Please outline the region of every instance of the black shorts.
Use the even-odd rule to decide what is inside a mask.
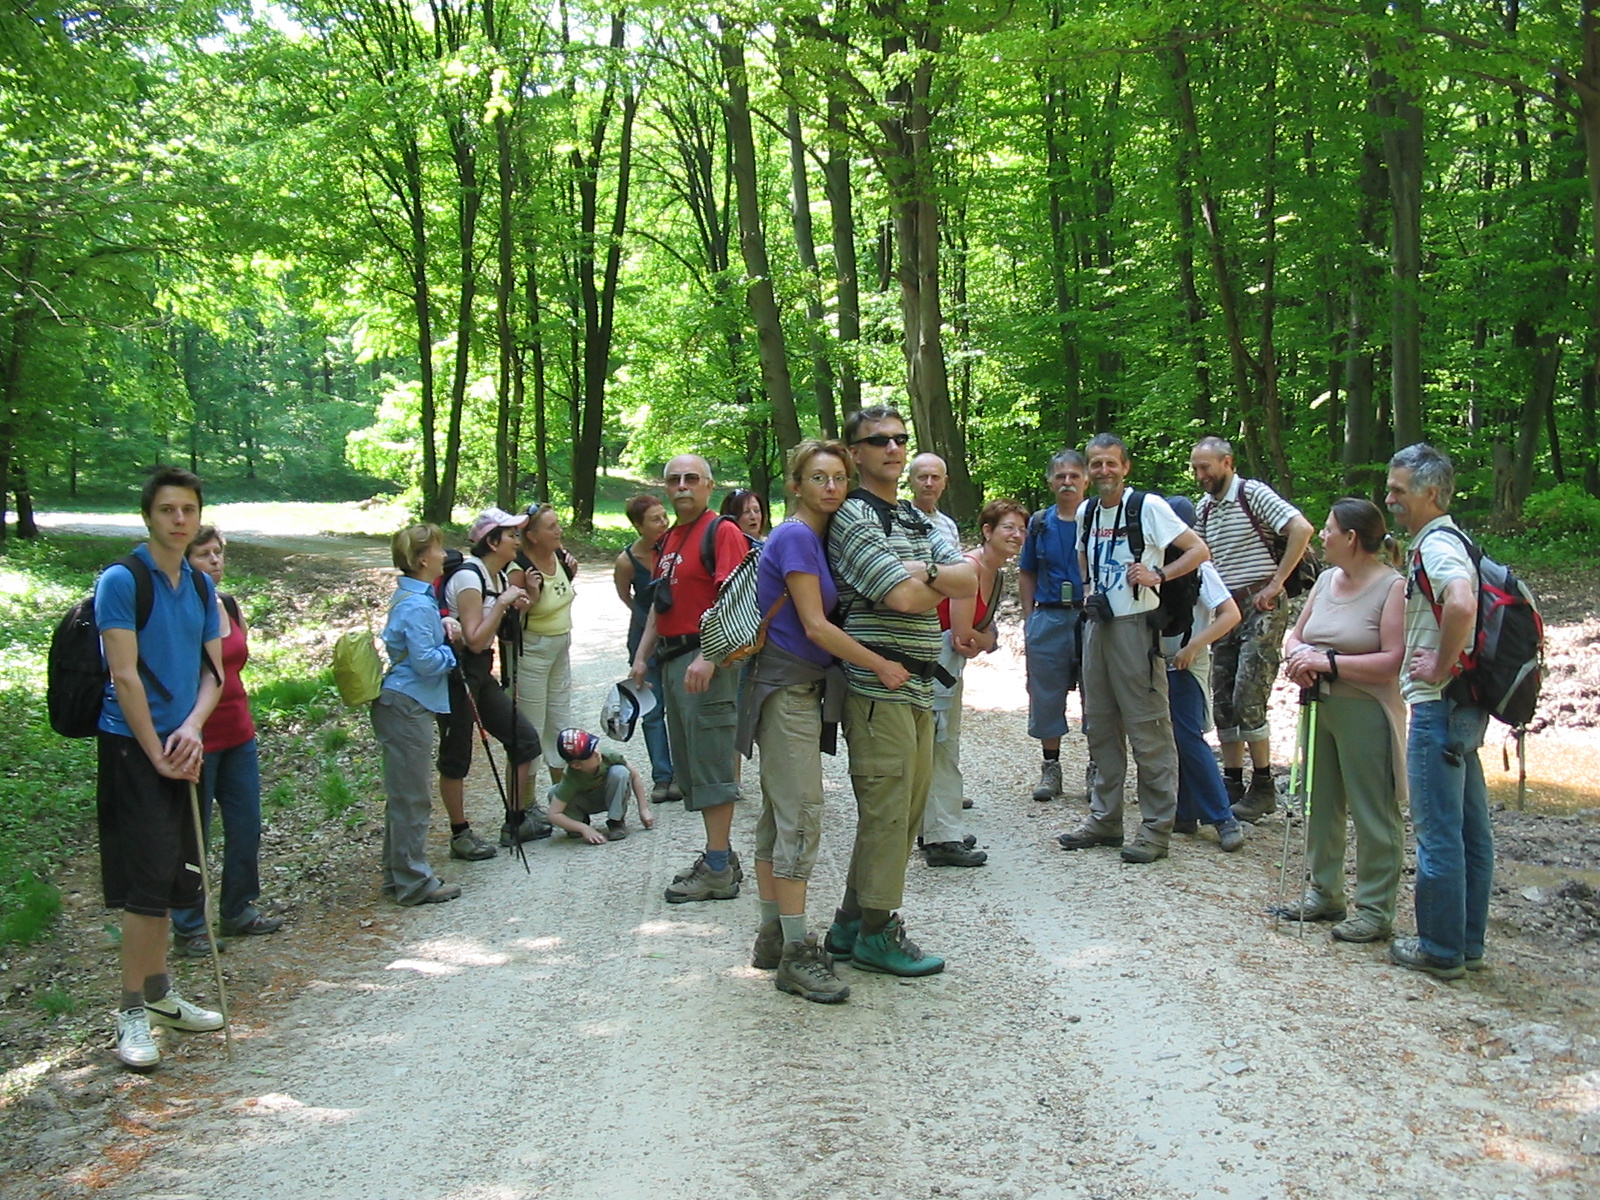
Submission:
[[[188,781],[172,780],[160,775],[134,738],[102,732],[98,733],[97,810],[100,842],[103,892],[107,907],[152,917],[168,917],[170,909],[198,907],[204,899],[199,868],[199,844],[192,815]]]
[[[492,678],[492,655],[487,652],[475,655],[469,652],[461,654],[462,668],[449,676],[450,713],[438,715],[440,741],[437,764],[441,777],[453,780],[464,779],[470,770],[473,744],[478,735],[466,688],[471,688],[471,696],[486,732],[501,743],[507,757],[518,765],[532,762],[540,757],[542,750],[538,731],[514,706],[510,695]]]

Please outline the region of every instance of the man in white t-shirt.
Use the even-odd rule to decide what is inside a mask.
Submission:
[[[1159,589],[1166,581],[1196,570],[1210,556],[1204,542],[1177,517],[1163,498],[1126,487],[1131,461],[1120,437],[1100,432],[1087,444],[1088,474],[1097,494],[1084,502],[1078,513],[1080,569],[1092,592],[1087,609],[1083,672],[1085,730],[1096,775],[1089,815],[1079,828],[1057,838],[1064,849],[1075,850],[1099,846],[1121,847],[1124,862],[1147,863],[1166,857],[1176,810],[1178,763],[1170,715],[1166,667],[1150,617],[1159,610]],[[1138,768],[1139,834],[1125,847],[1122,816],[1127,757],[1125,740],[1132,745]],[[1163,562],[1169,545],[1183,552],[1171,565]],[[1143,548],[1136,557],[1129,527]]]
[[[1397,451],[1389,463],[1386,503],[1390,511],[1413,535],[1408,556],[1404,656],[1400,674],[1401,694],[1411,708],[1406,762],[1417,851],[1415,906],[1418,937],[1394,940],[1390,955],[1397,964],[1450,980],[1482,967],[1494,855],[1486,785],[1478,755],[1489,714],[1450,686],[1476,627],[1478,575],[1464,538],[1447,512],[1454,491],[1454,467],[1446,455],[1424,442]]]

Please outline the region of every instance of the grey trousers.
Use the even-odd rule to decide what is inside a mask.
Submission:
[[[932,776],[921,828],[925,843],[932,844],[961,841],[965,835],[961,814],[964,794],[964,779],[960,766],[960,755],[964,678],[959,678],[949,698],[949,707],[941,714],[944,719],[944,738],[935,740],[932,749]]]
[[[620,822],[625,819],[628,801],[632,791],[632,774],[627,765],[617,764],[608,768],[606,776],[599,789],[604,800],[607,819]],[[592,817],[598,810],[590,811],[563,802],[565,814],[573,819],[583,821]],[[552,787],[546,793],[547,808],[558,799],[556,788]]]
[[[1140,840],[1162,847],[1169,845],[1177,804],[1178,760],[1170,714],[1165,661],[1150,658],[1151,634],[1147,619],[1141,614],[1104,622],[1086,621],[1083,684],[1086,733],[1090,756],[1096,770],[1088,823],[1093,830],[1108,835],[1123,835],[1124,788],[1127,769],[1127,744],[1131,744],[1137,766],[1137,795],[1141,816]]]
[[[382,855],[382,891],[404,905],[418,904],[441,884],[426,861],[432,799],[435,714],[413,698],[394,690],[384,690],[370,708],[374,733],[382,753],[386,800],[385,828]]]

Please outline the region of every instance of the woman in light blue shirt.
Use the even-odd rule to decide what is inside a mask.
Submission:
[[[390,665],[370,714],[382,755],[387,803],[382,866],[384,894],[403,905],[446,902],[461,895],[460,886],[440,880],[427,864],[426,845],[431,810],[436,714],[449,712],[448,676],[457,661],[448,641],[460,641],[461,628],[453,618],[441,618],[432,583],[442,575],[444,556],[442,531],[435,525],[419,523],[397,533],[392,542],[393,562],[401,572],[382,636]]]

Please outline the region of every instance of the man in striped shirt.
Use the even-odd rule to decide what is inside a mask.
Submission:
[[[1253,822],[1277,809],[1277,797],[1272,777],[1267,704],[1278,669],[1289,616],[1285,584],[1307,549],[1314,529],[1301,512],[1261,481],[1243,478],[1235,472],[1231,443],[1213,435],[1199,440],[1191,454],[1191,469],[1205,494],[1198,505],[1197,530],[1210,548],[1213,563],[1243,614],[1242,622],[1215,644],[1211,681],[1215,723],[1223,753],[1224,775],[1236,819]],[[1253,769],[1248,792],[1242,779],[1247,744]]]
[[[976,568],[949,547],[912,503],[897,499],[909,438],[902,415],[888,406],[873,406],[853,413],[842,431],[858,469],[861,483],[833,517],[828,539],[828,559],[837,584],[845,631],[862,644],[911,670],[911,678],[897,690],[888,690],[871,671],[844,663],[849,686],[843,723],[859,820],[843,898],[827,937],[827,951],[869,970],[916,978],[942,971],[944,962],[907,939],[896,909],[902,901],[906,865],[921,824],[931,780],[933,743],[932,682],[943,642],[936,608],[942,600],[976,595]]]

